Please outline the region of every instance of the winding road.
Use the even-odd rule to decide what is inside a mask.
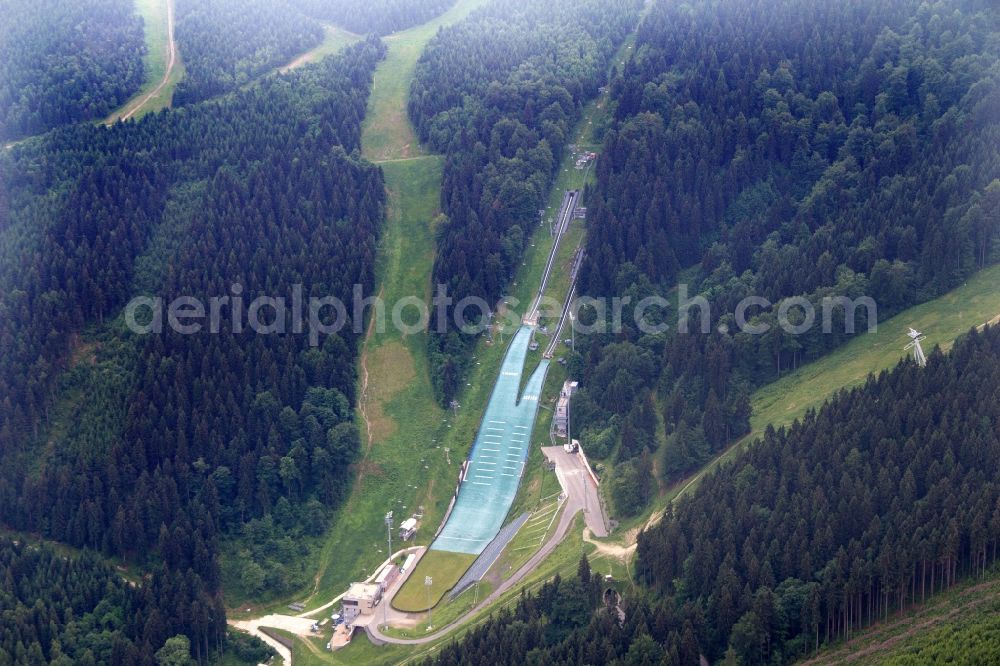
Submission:
[[[566,501],[559,521],[548,541],[526,562],[512,575],[501,583],[493,592],[477,605],[458,619],[434,633],[426,636],[411,639],[397,638],[383,634],[375,623],[368,625],[366,631],[370,640],[376,644],[390,643],[401,645],[419,645],[433,642],[446,636],[458,628],[468,623],[498,600],[506,593],[522,582],[525,577],[536,570],[541,563],[561,544],[579,512],[584,510],[583,499],[571,496]]]
[[[229,620],[228,625],[257,637],[274,649],[282,657],[286,666],[290,666],[292,662],[291,651],[284,645],[262,631],[260,627],[281,629],[303,637],[312,636],[311,628],[318,615],[332,607],[341,600],[346,591],[320,607],[295,615],[272,614],[247,620]],[[379,565],[364,582],[369,583],[374,581],[383,568],[395,559],[411,554],[416,554],[418,561],[427,548],[422,546],[414,546],[397,551]]]
[[[555,463],[557,476],[566,496],[561,508],[562,512],[558,524],[545,544],[511,576],[504,581],[480,603],[456,620],[432,634],[416,638],[399,638],[385,635],[380,629],[377,622],[372,622],[364,628],[372,643],[389,643],[403,645],[417,645],[429,643],[444,637],[456,629],[466,624],[498,600],[507,592],[519,584],[539,566],[562,542],[573,524],[578,513],[584,512],[587,535],[608,536],[596,486],[580,455],[565,452],[562,447],[543,447],[543,454]]]

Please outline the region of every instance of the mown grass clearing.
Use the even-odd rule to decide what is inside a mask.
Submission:
[[[631,585],[627,580],[629,572],[621,563],[595,554],[593,545],[582,541],[583,517],[578,516],[564,541],[532,572],[518,585],[504,593],[497,601],[481,611],[470,621],[439,639],[425,645],[411,646],[386,645],[377,647],[373,646],[364,635],[357,635],[348,646],[333,653],[326,653],[321,658],[308,652],[309,647],[297,645],[303,639],[298,640],[293,651],[293,658],[296,664],[339,664],[350,665],[362,663],[374,666],[413,663],[421,661],[437,653],[442,646],[461,639],[470,631],[503,609],[512,607],[517,604],[523,590],[529,593],[535,592],[544,583],[558,574],[564,578],[575,576],[580,556],[587,553],[593,571],[612,576],[612,586]],[[445,619],[445,612],[435,609],[434,624],[437,629],[445,625],[439,619]],[[480,600],[488,596],[487,586],[484,582],[479,593]]]
[[[836,391],[863,383],[868,374],[890,369],[908,353],[903,348],[908,341],[907,332],[911,326],[927,335],[923,346],[928,355],[935,344],[949,350],[956,339],[973,327],[985,323],[1000,314],[1000,264],[983,270],[973,276],[962,286],[936,299],[914,307],[878,325],[877,331],[861,335],[822,358],[753,393],[753,416],[751,421],[754,432],[760,432],[769,424],[784,425],[802,417],[808,409],[817,407]]]
[[[136,0],[136,8],[144,23],[144,37],[146,48],[144,59],[145,82],[137,93],[120,108],[111,113],[104,122],[110,125],[129,113],[141,104],[131,117],[137,119],[148,113],[170,107],[174,90],[177,84],[184,76],[184,68],[179,49],[175,55],[175,63],[166,82],[154,96],[144,99],[160,85],[167,70],[170,50],[168,20],[168,0]]]
[[[295,58],[287,64],[279,68],[279,72],[283,73],[304,65],[318,61],[327,56],[335,54],[344,48],[361,40],[363,37],[347,30],[329,23],[322,23],[324,34],[323,39],[319,45]]]
[[[405,659],[409,649],[403,646],[387,645],[376,647],[369,642],[363,633],[359,633],[347,646],[335,652],[327,651],[325,647],[327,639],[295,637],[292,649],[292,659],[294,666],[308,666],[323,665],[332,663],[339,664],[397,664]]]
[[[493,591],[493,586],[487,582],[481,581],[468,587],[455,600],[446,600],[435,607],[432,614],[428,613],[413,627],[401,628],[391,627],[381,629],[384,635],[400,638],[416,638],[434,633],[441,627],[447,626],[473,609],[479,601],[487,597]]]
[[[147,51],[144,57],[145,81],[144,87],[152,88],[161,80],[166,70],[169,52],[168,37],[168,23],[167,0],[136,0],[136,8],[143,20],[144,26],[144,37]]]
[[[925,334],[924,350],[929,354],[935,345],[946,351],[951,348],[956,340],[972,328],[993,320],[1000,312],[1000,264],[983,270],[973,276],[963,285],[937,298],[909,309],[879,324],[876,331],[865,333],[820,359],[811,363],[752,393],[751,433],[710,464],[710,468],[735,457],[742,448],[757,438],[769,424],[775,427],[786,426],[803,417],[808,410],[817,409],[838,391],[858,386],[871,374],[891,369],[910,353],[903,349],[908,342],[907,332],[911,326]]]
[[[363,126],[363,155],[368,159],[377,162],[409,158],[427,154],[426,150],[420,145],[407,114],[407,99],[417,61],[424,48],[440,27],[459,21],[484,2],[484,0],[459,0],[446,13],[426,23],[384,38],[388,51],[386,58],[376,71],[374,85]]]
[[[817,409],[838,391],[861,385],[869,374],[891,369],[908,354],[903,348],[909,341],[907,331],[912,326],[925,334],[924,350],[929,354],[934,346],[949,350],[958,338],[972,328],[995,320],[1000,312],[1000,264],[985,269],[972,276],[965,284],[935,299],[913,307],[879,324],[876,331],[860,334],[848,343],[815,361],[754,392],[751,397],[753,412],[751,419],[752,431],[692,475],[668,487],[649,510],[640,516],[622,522],[619,533],[633,541],[636,529],[656,519],[666,505],[678,497],[694,489],[704,475],[736,457],[747,445],[756,440],[768,425],[776,427],[786,426],[799,419],[810,409]]]
[[[393,608],[405,612],[422,612],[436,606],[447,592],[451,590],[476,559],[477,555],[434,550],[428,550],[420,560],[416,568],[396,595],[392,601]],[[425,585],[425,580],[429,576],[433,582],[430,586]]]

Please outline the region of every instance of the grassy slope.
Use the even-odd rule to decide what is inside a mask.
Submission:
[[[391,306],[404,297],[418,296],[428,301],[434,249],[431,222],[438,211],[442,159],[419,148],[405,112],[405,101],[416,60],[438,27],[461,19],[483,0],[462,0],[436,20],[388,38],[389,55],[378,67],[361,140],[365,156],[382,163],[388,194],[387,217],[378,257],[377,280],[379,294],[389,306],[384,327],[370,325],[362,356],[359,425],[365,449],[348,502],[337,514],[316,562],[317,573],[313,589],[303,592],[312,608],[341,592],[353,580],[363,578],[385,559],[386,539],[383,515],[393,509],[397,523],[422,506],[425,514],[415,543],[428,543],[442,518],[456,484],[459,466],[465,456],[478,423],[479,413],[460,411],[457,417],[441,410],[434,401],[427,364],[425,333],[405,336],[391,325]],[[474,378],[461,401],[485,406],[489,383]],[[499,366],[502,349],[490,348],[482,375]],[[388,155],[391,161],[383,162],[379,155]],[[280,608],[284,603],[276,602],[269,607]],[[397,159],[404,154],[420,157]]]
[[[426,150],[420,145],[407,115],[407,99],[416,64],[426,45],[440,27],[458,22],[485,1],[483,0],[459,0],[452,8],[440,16],[424,24],[384,38],[389,49],[386,59],[377,70],[364,124],[363,153],[366,158],[378,162],[415,157],[428,154]]]
[[[332,55],[362,39],[361,36],[329,23],[323,23],[324,37],[319,45],[295,58],[287,64],[279,68],[279,72],[283,73],[306,64],[312,63],[320,60],[328,55]]]
[[[298,666],[314,664],[364,664],[375,666],[387,664],[412,663],[430,656],[443,645],[459,639],[472,628],[483,622],[502,608],[510,607],[517,603],[522,590],[532,591],[557,574],[566,577],[575,575],[581,554],[588,554],[593,571],[612,574],[618,585],[629,585],[627,572],[619,562],[593,554],[594,546],[583,542],[581,537],[583,525],[582,516],[578,516],[567,537],[545,561],[518,586],[504,594],[500,600],[478,614],[475,619],[435,642],[419,646],[405,646],[387,645],[375,647],[362,634],[355,638],[350,645],[334,653],[321,652],[317,654],[299,638],[293,650],[293,661]],[[435,609],[434,625],[440,627],[445,614]],[[489,587],[484,585],[479,592],[481,598],[489,594]],[[468,603],[466,591],[455,603]],[[326,638],[315,641],[314,645],[325,646]],[[422,628],[412,633],[423,633]]]
[[[427,553],[420,561],[407,583],[392,600],[393,607],[406,612],[422,612],[437,605],[443,595],[451,589],[476,559],[474,555],[433,550]],[[429,590],[425,589],[424,581],[426,576],[432,577],[432,584]]]
[[[817,409],[838,391],[861,385],[868,375],[892,368],[908,353],[902,348],[909,341],[905,332],[912,326],[926,334],[924,348],[927,353],[936,345],[948,351],[957,338],[973,327],[997,320],[1000,315],[1000,264],[978,272],[963,285],[935,299],[909,309],[879,324],[876,331],[862,334],[820,359],[784,376],[779,380],[759,389],[752,394],[751,432],[690,476],[666,488],[648,511],[637,517],[622,522],[618,534],[610,540],[634,543],[636,529],[657,520],[665,505],[695,488],[702,477],[723,463],[732,460],[748,445],[759,437],[768,425],[776,427],[787,426],[811,409]]]
[[[575,170],[573,156],[568,150],[562,160],[556,180],[550,192],[543,221],[534,231],[526,249],[522,265],[508,294],[513,310],[520,315],[528,308],[536,292],[555,238],[549,233],[548,220],[556,217],[565,189],[583,189],[584,184],[594,180],[593,170]],[[550,445],[549,432],[555,402],[566,376],[565,369],[556,362],[549,366],[543,389],[539,412],[532,435],[529,456],[509,517],[538,510],[541,500],[560,490],[552,472],[546,472],[540,447]],[[558,249],[556,264],[546,290],[546,296],[562,303],[569,287],[570,270],[575,252],[582,244],[585,233],[583,221],[573,221]],[[598,150],[594,129],[605,122],[607,95],[586,104],[570,142],[588,150]],[[519,533],[486,575],[506,579],[544,543],[534,539],[524,539]],[[397,597],[421,603],[393,602],[399,608],[421,608],[427,604],[421,576],[412,575]],[[477,387],[491,382],[489,371],[495,368],[492,358],[493,348],[480,343],[477,352],[484,360],[475,370],[472,384]],[[441,594],[434,594],[435,614],[455,614],[455,609],[468,607],[465,593],[454,600],[440,599],[446,590],[441,590]],[[528,354],[524,382],[540,360],[547,336],[539,334],[540,349]],[[433,550],[425,558],[433,569],[441,569]],[[457,582],[464,570],[449,577],[452,583]],[[558,345],[556,358],[568,348],[563,345]],[[631,46],[631,39],[622,46],[621,55]],[[485,406],[484,399],[471,403]]]
[[[147,52],[144,58],[145,74],[145,82],[138,92],[119,109],[110,114],[105,121],[109,124],[114,122],[134,106],[136,102],[158,86],[165,74],[169,51],[167,21],[167,0],[136,0],[136,8],[144,22],[145,40]],[[180,51],[177,52],[175,65],[168,81],[158,94],[148,100],[132,117],[137,119],[148,113],[170,107],[174,89],[185,73]]]
[[[804,415],[807,409],[816,407],[837,390],[861,384],[870,373],[892,368],[905,353],[903,347],[908,342],[907,333],[909,326],[926,333],[924,348],[928,354],[935,344],[947,350],[958,336],[1000,314],[1000,266],[994,266],[977,273],[964,285],[934,300],[914,307],[880,324],[877,331],[857,338],[823,358],[802,368],[759,390],[753,396],[752,428],[759,433],[768,424],[787,424]]]
[[[995,571],[984,580],[978,579],[968,582],[935,597],[922,606],[891,617],[888,621],[875,625],[855,638],[821,650],[817,655],[802,663],[812,665],[853,663],[862,664],[924,665],[948,663],[973,665],[995,663],[1000,657],[1000,573]]]
[[[876,373],[892,368],[908,353],[903,348],[908,341],[907,332],[911,326],[927,334],[924,349],[928,354],[936,344],[945,350],[950,349],[956,339],[971,328],[995,319],[1000,313],[1000,264],[978,272],[965,284],[940,297],[909,309],[879,324],[877,330],[861,335],[829,354],[754,392],[752,396],[753,414],[751,420],[752,432],[709,465],[707,469],[733,457],[745,446],[761,434],[768,425],[785,426],[800,418],[810,409],[817,409],[838,391],[861,385],[870,373]]]

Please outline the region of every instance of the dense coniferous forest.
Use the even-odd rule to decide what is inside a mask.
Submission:
[[[164,325],[164,333],[133,337],[111,322],[131,294],[140,289],[169,301],[179,295],[201,298],[242,294],[246,305],[259,295],[293,298],[293,285],[302,285],[302,297],[336,295],[348,302],[354,283],[371,290],[373,260],[385,193],[379,168],[351,157],[360,147],[360,128],[375,65],[385,52],[378,40],[369,40],[290,75],[272,77],[226,98],[109,127],[78,126],[61,130],[3,157],[4,214],[0,219],[0,251],[17,259],[3,262],[0,335],[5,350],[0,368],[0,451],[0,520],[11,526],[141,563],[160,561],[174,595],[159,608],[160,616],[188,618],[203,633],[185,631],[194,649],[215,649],[222,641],[217,555],[219,535],[275,511],[321,520],[340,497],[359,441],[353,422],[355,343],[350,326],[310,347],[308,335],[261,335],[232,331],[232,307],[224,309],[220,335],[180,335]],[[75,424],[56,450],[38,449],[53,426],[50,416],[61,400],[64,379],[79,370],[84,327],[103,327],[107,330],[93,355],[114,356],[123,376],[99,420]]]
[[[660,523],[639,536],[637,573],[645,588],[625,595],[623,623],[592,596],[578,595],[557,580],[534,597],[523,597],[514,613],[499,615],[440,653],[433,663],[572,663],[695,664],[701,657],[727,664],[788,664],[828,641],[850,636],[890,613],[910,607],[964,579],[982,577],[997,561],[1000,517],[1000,326],[970,331],[947,356],[935,350],[925,369],[908,360],[851,392],[843,392],[787,430],[771,431],[732,462],[710,474],[692,494],[669,509]],[[581,562],[581,580],[589,577]]]
[[[996,559],[1000,523],[1000,327],[971,332],[947,357],[935,352],[924,369],[909,360],[856,390],[843,393],[787,430],[770,431],[735,462],[707,478],[690,500],[680,502],[657,526],[639,537],[637,575],[659,592],[697,603],[704,609],[707,626],[705,653],[719,658],[729,644],[746,664],[782,662],[804,654],[823,641],[841,638],[955,583],[962,576],[981,576]]]
[[[409,113],[421,140],[447,155],[440,203],[447,219],[438,230],[433,283],[445,285],[456,302],[467,296],[479,296],[495,304],[520,264],[525,244],[539,223],[538,211],[543,205],[570,131],[584,102],[593,97],[605,80],[610,56],[636,23],[639,3],[632,0],[565,2],[534,4],[496,0],[458,24],[441,30],[420,57],[409,100]],[[446,405],[461,384],[473,338],[453,331],[432,335],[429,346],[433,383],[439,398]]]
[[[286,3],[268,0],[178,0],[176,37],[185,66],[185,75],[176,88],[173,99],[174,104],[182,105],[210,98],[244,84],[260,74],[285,64],[299,54],[318,44],[324,35],[321,26]]]
[[[361,158],[361,126],[386,35],[446,12],[455,0],[177,0],[177,36],[187,69],[170,109],[109,127],[79,122],[104,115],[136,91],[144,79],[142,22],[125,0],[0,0],[0,140],[45,133],[0,151],[0,525],[73,546],[64,550],[0,537],[0,664],[135,664],[208,662],[225,649],[256,664],[271,655],[256,638],[227,636],[222,591],[264,603],[306,588],[313,574],[310,551],[346,498],[362,445],[355,421],[360,335],[349,306],[337,334],[303,330],[294,310],[312,297],[370,295],[386,200],[382,169]],[[611,96],[593,185],[586,188],[587,246],[578,290],[592,297],[628,297],[620,331],[577,336],[566,370],[583,385],[573,402],[573,426],[591,458],[605,462],[603,486],[616,516],[640,515],[656,491],[700,467],[750,429],[751,391],[847,342],[852,331],[949,290],[1000,258],[1000,11],[992,0],[894,0],[842,3],[807,0],[653,0],[626,64],[610,62],[639,19],[642,0],[489,0],[466,18],[436,32],[417,62],[406,110],[422,143],[445,156],[432,278],[456,302],[470,295],[498,303],[519,268],[581,109],[606,84]],[[635,577],[613,593],[582,557],[576,577],[551,580],[440,650],[428,663],[788,664],[967,580],[995,574],[1000,536],[1000,326],[983,326],[920,366],[910,360],[834,397],[787,429],[770,429],[713,471],[638,537]],[[435,397],[447,405],[466,380],[474,337],[455,329],[429,335],[427,353]],[[823,313],[822,299],[873,297],[878,313],[835,307],[832,332],[785,333],[776,325],[781,301],[802,297]],[[263,75],[322,41],[324,20],[371,37],[287,74]],[[181,334],[164,306],[179,297],[222,301],[220,326]],[[136,294],[160,298],[164,329],[144,336],[127,329],[124,307]],[[674,303],[652,311],[670,330],[646,335],[632,324],[632,307],[651,294]],[[738,301],[753,294],[771,302],[751,313],[767,334],[739,332],[733,315]],[[126,581],[106,558],[112,556],[140,573]],[[605,315],[587,306],[578,319],[586,325]],[[253,331],[246,321],[258,315],[274,332]],[[676,300],[702,299],[684,318]]]
[[[749,390],[823,354],[846,340],[844,307],[834,307],[832,333],[822,333],[823,297],[873,297],[881,319],[960,284],[969,274],[996,260],[1000,217],[1000,18],[992,3],[978,1],[847,3],[717,0],[696,5],[658,2],[640,28],[636,53],[612,81],[615,111],[597,167],[597,183],[588,200],[587,256],[581,271],[581,293],[596,297],[669,295],[671,332],[643,338],[626,310],[624,332],[582,339],[575,368],[583,383],[577,421],[598,458],[610,454],[618,465],[613,494],[618,513],[631,514],[642,510],[651,491],[658,422],[668,435],[658,468],[667,482],[694,468],[749,429]],[[678,283],[712,306],[707,334],[678,334]],[[803,297],[816,306],[817,322],[806,334],[786,334],[775,323],[780,302],[788,297]],[[750,309],[758,324],[771,325],[765,336],[739,332],[733,321],[737,303],[748,295],[765,297],[774,307]],[[867,330],[867,309],[860,307],[853,313],[856,330]],[[690,311],[690,331],[699,332],[701,308]],[[791,308],[792,324],[803,321],[799,307]]]
[[[176,34],[186,70],[174,93],[173,102],[179,106],[207,99],[232,90],[281,65],[320,43],[323,38],[323,28],[317,20],[328,21],[359,34],[386,34],[425,22],[446,10],[455,0],[388,0],[370,1],[292,0],[275,2],[271,0],[178,0]]]
[[[142,643],[143,629],[137,618],[143,614],[144,593],[132,587],[107,564],[93,553],[71,558],[62,557],[49,547],[26,544],[0,537],[0,579],[6,582],[0,589],[0,609],[3,619],[0,635],[0,662],[7,664],[96,664],[112,662],[112,653],[135,652],[137,643]]]
[[[288,0],[306,13],[319,19],[328,21],[359,34],[375,33],[381,35],[385,35],[424,23],[443,13],[454,4],[456,0]]]
[[[104,116],[135,93],[143,83],[144,71],[142,57],[145,47],[142,22],[130,0],[3,0],[0,9],[0,140],[36,134],[57,126]]]
[[[91,551],[67,557],[47,546],[0,537],[0,579],[5,583],[0,589],[0,662],[20,666],[35,666],[39,664],[96,666],[100,664],[142,664],[163,663],[170,645],[184,645],[183,654],[204,654],[205,647],[191,644],[187,636],[205,632],[191,624],[198,616],[185,619],[161,616],[158,606],[177,593],[159,573],[148,574],[140,587],[123,579],[115,569]],[[251,636],[231,635],[226,638],[227,648],[236,656],[255,663],[266,661],[272,654],[270,648]]]

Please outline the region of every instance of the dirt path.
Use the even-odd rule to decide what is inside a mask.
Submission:
[[[275,70],[279,73],[285,73],[310,63],[316,62],[327,56],[338,52],[347,46],[364,38],[363,37],[331,23],[321,21],[323,36],[319,44],[300,54],[290,61]]]
[[[368,405],[370,400],[369,387],[369,372],[368,365],[370,344],[377,326],[374,320],[375,314],[373,310],[373,320],[367,328],[359,363],[361,371],[361,388],[358,401],[358,411],[365,426],[366,432],[366,438],[365,453],[362,459],[362,463],[358,467],[358,473],[354,483],[360,484],[363,479],[366,467],[363,462],[368,458],[374,443],[374,435],[368,411]],[[384,293],[384,283],[380,288],[377,298],[381,300]]]
[[[292,666],[291,650],[261,631],[261,627],[285,630],[307,639],[316,635],[311,630],[313,622],[319,619],[318,616],[338,603],[345,596],[343,592],[321,607],[295,615],[272,614],[247,620],[228,620],[229,625],[259,638],[276,650],[285,661],[285,666]],[[394,553],[378,566],[364,582],[374,581],[381,569],[395,559],[411,554],[416,554],[419,558],[426,549],[422,545],[402,549]],[[321,654],[309,640],[304,641],[315,654]]]
[[[290,649],[262,631],[260,627],[278,629],[289,632],[298,636],[309,636],[313,620],[281,615],[268,615],[263,617],[248,620],[236,621],[229,621],[229,625],[241,631],[251,634],[269,645],[279,654],[287,665],[292,664],[292,657]]]
[[[594,539],[589,528],[585,528],[583,532],[583,540],[595,546],[598,553],[610,557],[617,559],[627,564],[635,553],[638,545],[633,540],[629,546],[624,546],[613,543],[602,542]]]
[[[167,0],[167,22],[168,56],[166,68],[163,77],[156,87],[134,103],[122,114],[107,124],[127,120],[140,110],[154,97],[159,94],[169,81],[177,61],[177,48],[174,36],[174,0]]]

